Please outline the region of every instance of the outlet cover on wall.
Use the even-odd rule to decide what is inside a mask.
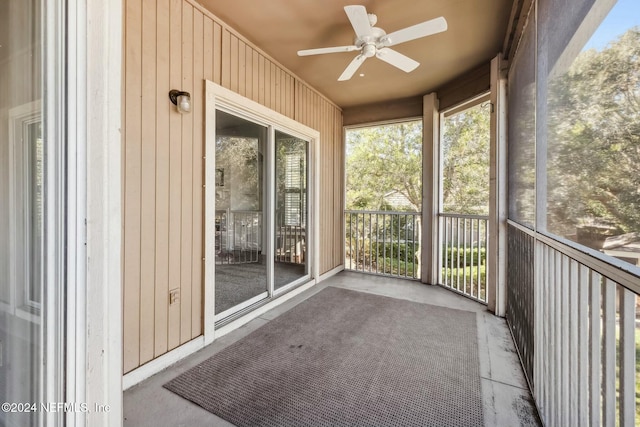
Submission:
[[[177,288],[169,291],[169,304],[171,305],[175,304],[179,302],[179,291],[181,291]]]

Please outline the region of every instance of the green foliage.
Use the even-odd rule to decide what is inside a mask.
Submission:
[[[442,268],[442,274],[443,282],[449,286],[463,292],[480,299],[485,300],[486,296],[486,265],[479,266],[481,267],[453,268]],[[478,284],[478,274],[480,277],[480,281]],[[473,282],[473,290],[470,288]]]
[[[417,265],[417,263],[409,262],[405,263],[403,259],[399,261],[397,259],[387,258],[378,258],[377,264],[378,268],[378,271],[384,274],[389,274],[402,276],[415,277],[415,273]]]
[[[388,274],[415,277],[418,270],[419,260],[418,261],[419,244],[392,243],[375,243],[368,240],[358,241],[356,249],[356,242],[352,242],[350,247],[348,239],[346,245],[348,255],[350,260],[355,265],[347,265],[347,268],[359,269],[365,271],[371,271],[383,274]]]
[[[475,265],[485,265],[486,261],[486,248],[468,248],[466,249],[454,247],[450,247],[448,248],[443,248],[442,255],[442,265],[450,267],[454,266]]]
[[[490,115],[488,106],[480,104],[448,117],[444,120],[442,143],[442,163],[443,211],[468,214],[488,215],[489,193]]]
[[[347,132],[346,145],[347,209],[362,210],[380,210],[384,209],[421,211],[422,194],[422,124],[419,120],[388,125],[354,129]],[[384,196],[394,191],[408,200],[408,205],[403,207],[391,206]]]
[[[406,260],[412,263],[418,263],[419,246],[417,242],[415,245],[412,243],[390,243],[374,242],[367,239],[357,241],[357,248],[355,240],[350,243],[347,238],[346,246],[350,253],[349,254],[353,260],[357,260],[359,263],[366,264],[376,260],[381,263],[383,259],[397,259]]]
[[[397,258],[403,260],[407,259],[408,261],[415,260],[417,263],[416,257],[416,253],[419,249],[418,243],[417,245],[409,244],[397,243],[389,244],[378,243],[372,245],[372,257],[376,258],[381,258],[385,257],[394,259]]]
[[[548,118],[548,217],[547,222],[551,231],[564,235],[573,234],[577,226],[587,223],[605,224],[620,228],[624,232],[640,230],[640,30],[634,27],[601,51],[592,49],[581,53],[567,71],[549,81]]]

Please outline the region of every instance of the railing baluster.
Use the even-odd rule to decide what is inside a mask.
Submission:
[[[615,320],[616,314],[615,300],[616,294],[616,285],[610,279],[605,279],[604,288],[603,311],[603,335],[602,339],[603,351],[603,389],[602,393],[603,397],[602,409],[603,415],[603,425],[606,427],[615,427],[616,399],[616,375],[615,370],[616,362],[615,358],[616,354]]]
[[[388,264],[387,260],[388,258],[392,260],[393,257],[393,249],[392,245],[393,241],[393,233],[392,228],[393,216],[391,215],[385,214],[385,231],[386,235],[385,250],[386,248],[385,255],[385,269],[384,274],[392,274],[392,262],[391,260]],[[389,224],[386,223],[389,222]]]
[[[550,330],[551,339],[549,343],[549,361],[551,365],[551,384],[560,384],[560,379],[558,373],[558,367],[560,364],[557,355],[560,348],[560,340],[558,332],[560,321],[560,310],[558,306],[559,300],[558,295],[559,289],[557,285],[556,273],[560,269],[556,268],[557,264],[556,251],[550,249],[549,254],[549,304],[551,313],[549,319],[552,323]],[[553,387],[551,391],[551,402],[549,418],[551,425],[559,425],[556,418],[557,412],[557,403],[559,399],[558,387]]]
[[[560,349],[561,399],[561,404],[562,410],[560,414],[561,425],[565,426],[569,426],[569,417],[568,419],[570,405],[569,404],[569,353],[570,349],[569,342],[569,324],[570,320],[569,311],[569,258],[565,255],[561,255],[561,282],[558,283],[561,293],[560,316],[561,321],[560,326],[560,339],[561,345]]]
[[[476,297],[474,290],[474,271],[479,271],[479,248],[476,244],[477,255],[475,258],[475,264],[474,261],[474,223],[479,222],[479,220],[470,219],[470,232],[469,232],[471,243],[470,241],[471,251],[471,261],[470,284],[470,289],[469,293],[472,297]]]
[[[373,254],[372,249],[373,249],[372,244],[372,215],[368,213],[369,231],[369,273],[373,272],[372,271]]]
[[[451,266],[450,271],[451,269],[450,281],[451,279],[450,287],[455,290],[455,278],[454,274],[456,266],[456,257],[457,255],[454,249],[456,246],[456,235],[455,226],[457,219],[452,217],[451,222],[451,238],[450,242],[451,252],[451,261],[450,259]]]
[[[487,280],[489,272],[490,267],[489,263],[485,262],[485,276],[483,282],[483,288],[484,292],[482,297],[482,301],[486,303],[488,299],[487,294]],[[487,255],[488,248],[489,234],[488,221],[485,221],[484,226],[484,236],[483,249]]]
[[[293,262],[295,263],[299,263],[298,243],[299,241],[299,227],[290,226],[292,227],[290,228],[294,228],[294,243],[293,241],[294,249],[294,257]]]
[[[588,408],[589,397],[588,392],[589,388],[589,368],[588,364],[589,344],[588,326],[589,326],[589,269],[585,266],[581,265],[579,268],[579,277],[578,290],[579,294],[578,301],[578,331],[579,335],[578,342],[578,412],[577,425],[582,426],[587,425],[588,421],[588,411],[584,410]]]
[[[456,220],[456,289],[460,292],[460,219],[459,216]]]
[[[480,269],[481,261],[481,252],[484,247],[481,243],[480,236],[480,227],[481,229],[480,218],[477,221],[477,229],[476,234],[478,253],[478,268],[476,273],[477,293],[477,298],[480,299],[481,297],[481,285],[482,287],[481,278],[481,273]],[[486,260],[486,250],[485,253],[485,266],[487,265]]]
[[[362,271],[364,272],[366,269],[366,257],[367,259],[366,250],[366,230],[365,217],[365,213],[362,213]]]
[[[466,275],[467,269],[467,220],[465,217],[463,220],[463,293],[467,294],[467,279]]]
[[[355,270],[360,272],[360,240],[361,238],[359,228],[360,215],[357,212],[355,215],[354,235],[355,249],[356,253],[355,258]]]
[[[389,227],[390,237],[389,235],[390,241],[390,261],[389,274],[393,276],[393,271],[394,259],[395,255],[394,240],[394,215],[390,215],[390,222]]]
[[[397,259],[398,268],[397,272],[397,276],[401,274],[401,270],[400,261],[401,261],[400,256],[400,244],[401,246],[400,239],[401,230],[400,232],[401,219],[400,221],[401,215],[398,215],[398,242],[398,247],[396,255]]]
[[[620,382],[620,407],[619,426],[631,426],[635,424],[636,401],[636,385],[635,381],[636,375],[635,359],[636,359],[635,327],[636,319],[636,295],[630,291],[618,285],[618,291],[620,296],[620,300],[619,304],[620,308],[620,359],[620,370],[619,374]]]
[[[441,214],[439,217],[439,226],[444,230],[443,235],[440,246],[441,253],[439,254],[440,258],[440,263],[444,265],[440,272],[441,276],[441,281],[444,286],[447,286],[448,280],[447,281],[448,271],[448,229],[449,231],[448,222],[448,218],[444,217]]]
[[[418,278],[416,264],[421,261],[416,260],[416,244],[417,238],[416,240],[417,222],[417,215],[415,214],[411,217],[413,218],[412,235],[412,245],[413,249],[412,254],[413,276],[413,278]]]
[[[447,274],[447,286],[453,289],[453,276],[454,254],[453,250],[454,234],[454,228],[453,226],[454,222],[454,218],[447,218],[447,222],[449,237],[448,235],[446,251],[447,250],[448,267]]]
[[[375,245],[375,251],[376,255],[375,260],[375,273],[378,274],[379,272],[378,266],[379,264],[378,260],[379,240],[379,217],[377,213],[375,215],[376,222],[375,231],[376,244]]]
[[[356,232],[357,228],[357,221],[355,224],[354,228],[354,217],[357,220],[357,214],[352,213],[350,219],[350,228],[352,244],[351,248],[350,257],[350,262],[352,265],[352,269],[357,269],[357,259],[355,259],[355,266],[354,263],[354,257],[357,250],[357,237]]]
[[[406,248],[407,243],[406,234],[407,214],[403,214],[402,216],[404,219],[404,226],[400,229],[404,231],[405,235],[404,239],[399,239],[404,242],[404,251],[405,257],[404,272],[404,276],[406,279],[407,275],[407,246]]]
[[[383,220],[382,224],[383,238],[383,245],[382,243],[383,255],[382,274],[385,275],[387,274],[387,255],[388,251],[387,232],[387,215],[383,214],[382,218]]]
[[[578,376],[579,363],[574,363],[568,358],[577,355],[579,350],[578,343],[578,324],[579,320],[578,299],[578,283],[579,279],[578,272],[578,263],[574,260],[570,260],[569,271],[569,283],[564,285],[569,288],[568,291],[569,302],[568,300],[569,324],[569,354],[566,356],[569,367],[568,379],[569,377],[569,390],[568,388],[569,398],[568,425],[578,425],[579,412],[578,403],[579,392],[578,387],[579,380]]]
[[[589,410],[590,426],[601,426],[601,367],[601,327],[602,323],[601,312],[602,278],[600,274],[592,271],[590,282],[590,343],[590,373],[589,377],[590,383],[590,406]],[[550,386],[553,387],[553,382]]]
[[[349,212],[349,270],[353,270],[353,214]]]
[[[550,281],[550,274],[551,268],[550,264],[551,258],[549,253],[551,248],[544,246],[543,255],[543,270],[542,274],[543,286],[542,295],[544,299],[543,305],[544,319],[550,319],[552,311],[551,302]],[[546,328],[543,333],[543,354],[547,360],[543,365],[543,375],[544,381],[543,385],[552,384],[552,366],[550,366],[548,355],[551,354],[551,335]],[[551,401],[550,390],[545,387],[544,391],[545,399],[542,406],[542,411],[543,421],[549,422],[549,412]],[[525,262],[528,260],[522,260]]]
[[[451,243],[452,241],[452,219],[445,217],[441,217],[445,224],[445,258],[446,264],[444,285],[450,287],[451,283],[450,278],[450,273],[452,261]]]
[[[363,234],[362,241],[363,263],[363,267],[362,271],[367,273],[368,269],[368,264],[370,261],[370,254],[367,253],[367,237],[368,239],[367,230],[367,213],[362,213],[362,224]]]

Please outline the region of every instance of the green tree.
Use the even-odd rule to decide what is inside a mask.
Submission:
[[[549,85],[547,146],[548,184],[548,226],[551,231],[564,235],[573,234],[577,226],[587,223],[610,224],[623,232],[640,231],[640,31],[637,27],[628,31],[601,51],[591,49],[581,53],[566,72],[551,80]]]
[[[489,197],[489,155],[490,133],[490,117],[488,105],[480,104],[446,118],[444,122],[442,142],[442,173],[443,211],[464,214],[488,215]]]
[[[362,209],[366,210],[393,209],[385,200],[385,195],[396,191],[408,200],[413,210],[421,212],[422,188],[422,125],[421,120],[388,125],[354,129],[347,132],[347,158],[346,162],[347,182],[347,209]]]

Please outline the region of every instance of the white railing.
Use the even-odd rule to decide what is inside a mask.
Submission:
[[[529,378],[542,419],[547,426],[619,426],[628,427],[640,425],[640,398],[636,386],[637,378],[640,374],[640,367],[636,359],[640,344],[640,332],[636,318],[640,278],[627,271],[612,269],[598,259],[569,245],[510,222],[509,233],[527,234],[535,239],[535,252],[532,259],[515,259],[509,254],[509,269],[516,268],[518,263],[535,263],[535,277],[532,282],[534,299],[533,328],[533,376]]]
[[[220,210],[216,212],[215,222],[216,226],[215,244],[216,258],[215,260],[216,264],[232,264],[255,263],[259,261],[259,257],[262,249],[262,212],[256,211],[240,211]]]
[[[457,214],[448,214],[440,213],[439,218],[440,253],[439,260],[439,284],[486,304],[487,300],[487,283],[488,265],[486,261],[488,238],[488,216]]]
[[[374,211],[364,211],[346,210],[345,215],[345,269],[374,274],[415,279],[419,279],[419,243],[420,213],[414,212]]]
[[[220,265],[227,264],[243,264],[260,262],[260,257],[262,253],[263,221],[262,212],[258,211],[220,210],[216,212],[216,234],[215,238],[216,264]],[[306,256],[306,230],[305,226],[283,225],[275,225],[275,261],[287,263],[304,264]]]
[[[276,228],[276,248],[275,261],[280,262],[298,264],[304,264],[306,256],[306,228],[302,226],[286,225],[278,225]]]

